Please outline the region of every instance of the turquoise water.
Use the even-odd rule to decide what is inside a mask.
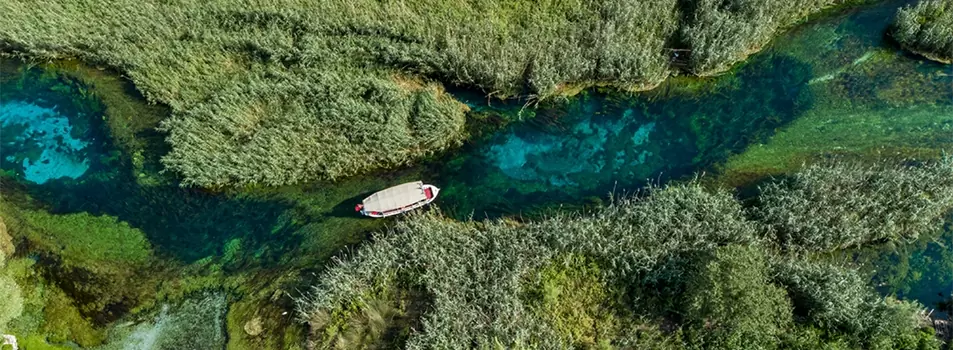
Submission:
[[[4,191],[23,190],[53,213],[86,212],[116,216],[144,232],[160,256],[184,263],[230,260],[224,267],[226,274],[243,271],[318,270],[325,259],[392,221],[360,219],[352,212],[353,204],[369,193],[395,183],[420,178],[443,188],[437,204],[456,218],[536,215],[561,207],[571,210],[604,204],[609,194],[635,191],[649,183],[662,183],[706,173],[716,177],[726,161],[753,149],[771,146],[772,138],[806,120],[828,123],[818,130],[835,130],[838,123],[872,114],[898,117],[883,125],[856,124],[873,145],[930,148],[953,146],[953,91],[953,69],[927,62],[899,50],[882,36],[888,20],[901,2],[890,2],[817,21],[792,31],[727,75],[706,79],[677,79],[649,92],[631,93],[594,89],[565,100],[544,101],[537,109],[520,112],[523,103],[490,101],[464,92],[457,92],[490,127],[471,125],[475,138],[461,149],[412,167],[377,173],[333,183],[319,183],[273,189],[238,189],[218,192],[177,186],[173,174],[162,174],[172,181],[159,184],[141,183],[133,170],[134,157],[114,146],[103,120],[103,105],[79,83],[39,67],[17,67],[15,81],[0,91],[0,164],[6,173]],[[952,292],[951,233],[936,240],[876,253],[874,281],[886,292],[934,305]],[[935,118],[914,126],[901,117],[913,109]],[[867,149],[847,142],[830,145],[831,154]],[[152,144],[150,150],[164,152],[165,144]],[[889,137],[875,136],[886,127]],[[895,135],[921,135],[902,139]]]
[[[70,119],[60,114],[54,109],[43,107],[33,103],[21,101],[10,101],[0,105],[0,124],[7,139],[2,142],[5,147],[4,161],[21,164],[19,174],[29,182],[41,184],[53,179],[66,178],[77,179],[89,169],[89,160],[81,153],[89,143],[73,135]]]
[[[633,191],[649,183],[688,176],[704,170],[755,143],[764,141],[776,130],[812,107],[814,97],[807,85],[812,76],[811,65],[786,55],[763,55],[747,64],[735,75],[721,79],[726,86],[715,91],[688,94],[669,92],[663,87],[659,91],[630,95],[618,93],[586,92],[570,101],[542,107],[531,120],[513,125],[475,145],[462,155],[454,157],[434,170],[443,186],[441,206],[464,218],[472,214],[477,217],[506,215],[556,203],[575,204],[588,197],[590,201],[604,197],[611,191]]]

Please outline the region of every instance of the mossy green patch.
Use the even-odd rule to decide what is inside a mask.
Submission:
[[[19,345],[21,349],[26,350],[72,350],[72,348],[68,346],[55,345],[48,343],[46,339],[42,336],[38,335],[30,335],[19,341]]]
[[[0,299],[3,303],[0,303],[0,332],[6,331],[7,326],[7,322],[17,317],[22,313],[23,307],[23,298],[21,294],[20,288],[15,281],[8,277],[0,275]]]
[[[111,216],[95,216],[85,212],[65,215],[53,215],[40,211],[23,211],[21,217],[30,229],[20,231],[28,234],[27,239],[40,250],[51,252],[61,258],[63,264],[73,267],[81,267],[96,273],[116,273],[129,270],[148,262],[152,256],[150,245],[142,232]]]
[[[934,159],[940,156],[944,149],[953,148],[953,107],[928,105],[893,109],[869,109],[824,111],[818,110],[810,111],[773,136],[765,143],[752,145],[744,152],[730,158],[720,169],[720,181],[730,186],[737,186],[770,176],[791,172],[803,165],[832,155],[866,159],[895,158]]]
[[[615,315],[620,305],[616,302],[620,299],[619,291],[614,291],[605,281],[600,267],[595,263],[577,255],[568,255],[561,258],[557,258],[540,272],[540,283],[533,287],[528,288],[528,302],[533,305],[542,318],[552,323],[554,329],[576,347],[585,348],[607,348],[619,329],[621,321]]]
[[[290,271],[276,276],[268,276],[260,275],[258,279],[266,279],[270,282],[244,288],[229,305],[226,317],[226,325],[228,332],[228,349],[242,350],[247,349],[282,349],[299,350],[304,349],[307,331],[305,325],[292,317],[293,303],[290,297],[290,290],[285,290],[298,281],[299,275]]]
[[[75,304],[85,316],[95,316],[97,322],[105,322],[119,317],[120,313],[141,303],[148,303],[155,295],[154,288],[161,278],[162,264],[154,258],[149,244],[142,232],[111,216],[96,216],[85,213],[58,215],[51,214],[39,209],[18,208],[11,203],[0,203],[0,211],[6,219],[13,236],[25,241],[27,250],[33,252],[42,263],[40,269],[73,299]]]
[[[85,347],[96,346],[104,340],[105,335],[102,329],[95,326],[91,320],[81,315],[80,310],[73,300],[61,289],[46,279],[31,258],[20,258],[10,261],[9,265],[0,272],[7,274],[21,286],[23,313],[9,323],[8,333],[18,335],[30,335],[36,338],[32,340],[27,338],[26,343],[21,342],[21,347],[32,349],[31,345],[40,349],[57,348],[55,344],[75,343]]]

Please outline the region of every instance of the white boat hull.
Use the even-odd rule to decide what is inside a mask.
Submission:
[[[419,189],[423,192],[424,198],[418,201],[408,204],[393,208],[380,208],[376,206],[370,209],[364,206],[364,204],[376,196],[386,191],[384,190],[367,197],[361,205],[360,214],[370,217],[381,218],[393,216],[405,213],[419,208],[431,203],[436,199],[440,189],[435,186],[427,184],[422,184]]]

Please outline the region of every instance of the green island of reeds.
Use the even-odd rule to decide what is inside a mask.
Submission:
[[[904,48],[928,58],[942,63],[953,64],[953,0],[923,0],[914,5],[909,5],[899,10],[893,24],[890,33]]]
[[[183,184],[210,187],[255,184],[278,185],[341,177],[404,164],[456,145],[466,137],[464,112],[468,108],[445,93],[443,83],[478,89],[491,96],[524,98],[531,101],[572,93],[586,86],[609,85],[631,90],[648,89],[680,71],[703,76],[721,72],[765,45],[777,31],[842,0],[766,1],[743,0],[680,2],[675,0],[527,1],[289,1],[263,2],[185,1],[6,1],[1,3],[0,50],[38,60],[69,57],[113,68],[129,78],[149,100],[171,106],[172,116],[161,124],[172,150],[161,160],[166,168],[183,175]]]

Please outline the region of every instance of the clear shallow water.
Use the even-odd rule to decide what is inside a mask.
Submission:
[[[0,132],[7,138],[2,141],[5,148],[3,161],[21,164],[21,174],[27,181],[42,184],[50,180],[66,177],[75,179],[83,175],[89,169],[89,160],[81,153],[89,143],[73,136],[70,119],[58,113],[55,109],[43,107],[33,103],[21,101],[11,101],[0,104]]]
[[[785,55],[760,56],[736,74],[724,79],[724,87],[717,90],[687,93],[667,90],[631,95],[616,93],[586,92],[568,102],[544,107],[529,121],[515,124],[475,145],[462,155],[454,157],[435,170],[443,187],[441,205],[463,218],[473,213],[477,217],[503,215],[527,211],[553,203],[577,204],[588,197],[591,202],[613,191],[635,190],[649,183],[683,177],[701,171],[754,143],[765,141],[777,128],[784,125],[812,106],[814,97],[807,85],[812,75],[811,65]]]
[[[40,173],[28,176],[22,160],[42,159],[43,151],[23,138],[4,148],[2,166],[25,191],[56,213],[86,212],[116,216],[145,232],[160,255],[187,263],[239,254],[238,263],[227,266],[226,273],[253,268],[315,267],[326,257],[364,238],[367,232],[380,229],[388,220],[365,220],[354,216],[352,205],[372,191],[419,177],[443,188],[437,205],[457,218],[531,214],[562,206],[572,209],[602,203],[609,192],[634,191],[649,182],[661,182],[715,171],[727,160],[760,147],[772,147],[773,137],[796,129],[800,120],[828,126],[792,142],[796,144],[822,143],[826,150],[856,150],[839,144],[835,135],[833,144],[810,138],[826,131],[845,133],[835,127],[846,114],[861,121],[847,133],[874,134],[875,128],[900,129],[890,135],[916,133],[917,147],[942,147],[953,143],[953,114],[931,113],[952,102],[940,89],[953,85],[947,68],[904,54],[883,40],[882,32],[899,1],[847,13],[796,29],[727,75],[710,79],[680,79],[649,92],[633,94],[592,90],[565,101],[549,101],[527,116],[518,116],[521,105],[469,97],[467,102],[490,123],[518,120],[495,132],[477,133],[473,141],[457,152],[412,168],[378,173],[334,183],[218,192],[181,188],[174,184],[142,184],[132,170],[133,159],[113,146],[101,120],[103,107],[77,84],[38,67],[18,72],[16,88],[0,90],[0,105],[35,104],[44,117],[16,117],[33,123],[3,124],[3,142],[10,135],[21,135],[29,128],[43,128],[61,116],[69,119],[70,129],[52,140],[73,161],[88,167],[80,174],[77,167],[32,168]],[[949,288],[940,283],[924,282],[904,293],[899,289],[884,291],[919,298]],[[924,109],[936,118],[913,127],[898,122],[910,108]],[[871,145],[902,142],[897,138],[866,137],[871,144],[855,149],[865,153]],[[889,116],[884,125],[872,126],[862,118],[872,114]],[[73,169],[69,176],[60,176],[53,168]],[[5,159],[12,148],[17,150],[10,161]],[[23,109],[4,107],[5,114]],[[162,150],[165,145],[152,145],[153,150]]]

